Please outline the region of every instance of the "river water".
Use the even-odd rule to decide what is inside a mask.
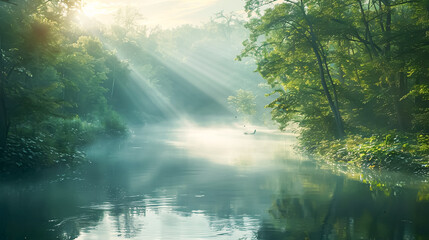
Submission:
[[[6,180],[0,183],[0,239],[77,239],[81,240],[138,239],[220,239],[224,240],[277,239],[429,239],[429,187],[424,177],[408,176],[396,173],[352,174],[319,167],[314,160],[307,159],[295,153],[292,145],[296,143],[296,135],[258,128],[255,135],[245,135],[240,127],[205,127],[201,126],[169,127],[162,126],[139,127],[126,141],[100,143],[87,150],[92,164],[68,172],[56,173],[52,176],[28,180]]]

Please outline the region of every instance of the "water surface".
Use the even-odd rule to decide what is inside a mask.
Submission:
[[[313,161],[297,155],[292,147],[296,140],[296,135],[260,128],[255,135],[245,135],[242,127],[167,127],[161,125],[136,128],[128,141],[101,143],[89,149],[89,156],[93,163],[72,171],[36,180],[12,180],[0,182],[0,239],[79,239],[83,240],[136,239],[345,239],[429,239],[428,217],[429,213],[429,188],[424,178],[400,174],[378,173],[373,176],[387,176],[378,181],[375,177],[352,174],[334,174],[331,169],[322,169]]]

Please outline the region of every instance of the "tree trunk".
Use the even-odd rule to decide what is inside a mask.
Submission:
[[[407,92],[407,85],[405,73],[402,71],[397,72],[393,72],[390,77],[389,81],[391,82],[390,87],[393,94],[393,102],[396,112],[397,126],[401,131],[409,130],[411,124],[408,112],[407,110],[406,101],[401,99]],[[388,62],[392,61],[391,50],[391,37],[392,15],[391,1],[387,0],[383,2],[385,4],[386,14],[385,32],[384,33],[386,39],[386,43],[384,48],[385,56]]]
[[[378,58],[379,54],[377,50],[377,47],[374,42],[373,39],[372,35],[370,30],[368,21],[366,17],[365,12],[363,8],[362,1],[360,0],[358,0],[359,5],[362,17],[362,20],[364,24],[365,28],[365,40],[368,41],[371,47],[372,54],[371,52],[370,55],[373,55]]]
[[[114,65],[113,68],[112,78],[112,82],[110,94],[110,101],[113,101],[114,90],[115,86],[116,78],[116,65]]]
[[[330,108],[334,116],[337,133],[338,138],[343,138],[345,135],[345,133],[342,119],[338,108],[334,102],[326,82],[324,67],[324,63],[320,55],[321,51],[318,46],[319,46],[317,39],[314,33],[312,24],[310,20],[307,16],[305,10],[304,5],[301,0],[301,10],[306,21],[309,27],[309,31],[311,44],[312,47],[317,60],[319,71],[321,83],[326,97],[328,101]]]
[[[337,133],[339,138],[343,138],[345,135],[345,133],[340,113],[333,101],[326,82],[324,70],[322,60],[317,48],[318,47],[313,45],[313,50],[316,56],[318,64],[320,77],[322,86],[326,97],[329,103],[330,108],[334,116],[335,121],[337,130]]]
[[[392,20],[391,17],[392,13],[390,3],[391,2],[387,0],[386,2],[385,0],[386,10],[386,21],[385,34],[387,41],[385,47],[385,55],[388,57],[390,57],[390,53],[391,45],[390,41],[391,29]]]
[[[404,131],[409,130],[411,124],[407,108],[406,100],[401,100],[401,99],[407,92],[407,84],[405,74],[404,72],[400,72],[396,75],[398,75],[398,79],[399,85],[397,91],[397,96],[395,100],[396,107],[397,113],[397,119],[399,128]]]

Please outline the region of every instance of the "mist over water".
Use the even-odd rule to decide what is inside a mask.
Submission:
[[[398,188],[390,196],[378,191],[371,191],[367,184],[317,168],[315,162],[296,154],[293,149],[296,139],[295,135],[261,127],[251,126],[257,130],[255,135],[245,135],[244,126],[234,123],[214,125],[194,124],[184,125],[173,122],[164,122],[133,129],[132,136],[123,141],[99,143],[87,150],[92,164],[58,176],[58,180],[27,180],[0,183],[0,199],[1,213],[0,236],[9,236],[4,239],[111,239],[302,239],[308,236],[312,239],[327,235],[327,239],[338,239],[339,234],[348,234],[354,239],[368,238],[376,236],[382,238],[426,236],[425,225],[427,202],[421,202],[411,197],[416,192],[411,185]],[[369,228],[365,221],[388,228],[395,228],[397,232]],[[337,223],[344,227],[337,229]]]
[[[281,62],[278,66],[268,61],[261,65],[248,58],[234,61],[243,49],[242,42],[250,36],[244,20],[237,15],[220,12],[209,21],[197,26],[172,23],[173,29],[147,28],[141,25],[138,13],[127,8],[115,18],[115,23],[106,26],[87,15],[79,17],[73,31],[58,28],[58,42],[65,41],[60,60],[50,57],[51,51],[38,50],[49,61],[42,64],[29,57],[29,72],[23,66],[11,79],[20,83],[7,88],[8,92],[22,92],[23,96],[11,94],[10,98],[28,109],[10,112],[17,121],[12,128],[15,143],[23,143],[27,156],[45,156],[36,152],[49,149],[51,159],[28,160],[19,145],[14,146],[15,156],[5,160],[4,166],[35,168],[49,160],[54,167],[31,174],[0,178],[0,240],[27,239],[77,239],[81,240],[160,239],[271,240],[296,239],[429,239],[428,219],[429,213],[429,185],[426,178],[399,172],[367,170],[352,171],[341,164],[323,164],[296,151],[298,134],[288,121],[303,121],[308,137],[323,138],[320,134],[332,131],[330,112],[317,78],[313,79],[315,62],[302,51],[302,59],[294,55],[290,58],[303,65],[303,77],[296,75],[300,70],[291,65],[286,69],[281,63],[290,51],[270,56],[273,62]],[[11,46],[4,58],[12,67],[16,39],[12,37],[6,42]],[[360,89],[353,84],[337,89],[350,105],[355,101],[346,89]],[[337,63],[328,64],[326,56],[324,66],[328,69],[339,67],[339,76],[353,72]],[[352,126],[354,114],[364,108],[359,104],[350,106],[353,114],[344,115]],[[88,163],[72,165],[78,153],[85,152]],[[23,13],[10,11],[13,6],[0,10],[11,13],[10,20]],[[191,7],[180,10],[194,12],[193,1],[182,1]],[[55,115],[47,115],[47,108],[56,107]],[[47,106],[37,98],[46,95]],[[109,11],[118,5],[105,3]],[[279,123],[287,126],[285,131],[279,131]],[[358,82],[351,78],[340,80],[361,83],[357,75]],[[330,86],[335,89],[336,79],[331,79]],[[216,1],[199,1],[202,6]],[[357,74],[371,71],[352,69]],[[0,26],[17,26],[22,23],[14,23]],[[254,71],[257,67],[266,79]],[[26,110],[32,110],[34,115],[26,115]],[[51,8],[43,9],[48,17]],[[96,16],[97,9],[88,8]],[[171,1],[161,1],[165,7]],[[386,135],[384,148],[389,144]],[[28,99],[27,93],[36,93]],[[274,101],[271,108],[265,107]],[[262,53],[271,49],[269,45]],[[338,101],[336,105],[347,105]]]

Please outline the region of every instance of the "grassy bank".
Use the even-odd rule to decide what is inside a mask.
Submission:
[[[365,137],[360,135],[349,135],[347,138],[339,140],[324,140],[317,143],[307,142],[301,141],[300,148],[320,159],[329,163],[342,163],[352,167],[375,169],[383,169],[397,171],[403,171],[415,173],[429,173],[429,135],[421,134],[400,134],[395,132],[391,132],[387,134],[375,134],[369,137]]]

